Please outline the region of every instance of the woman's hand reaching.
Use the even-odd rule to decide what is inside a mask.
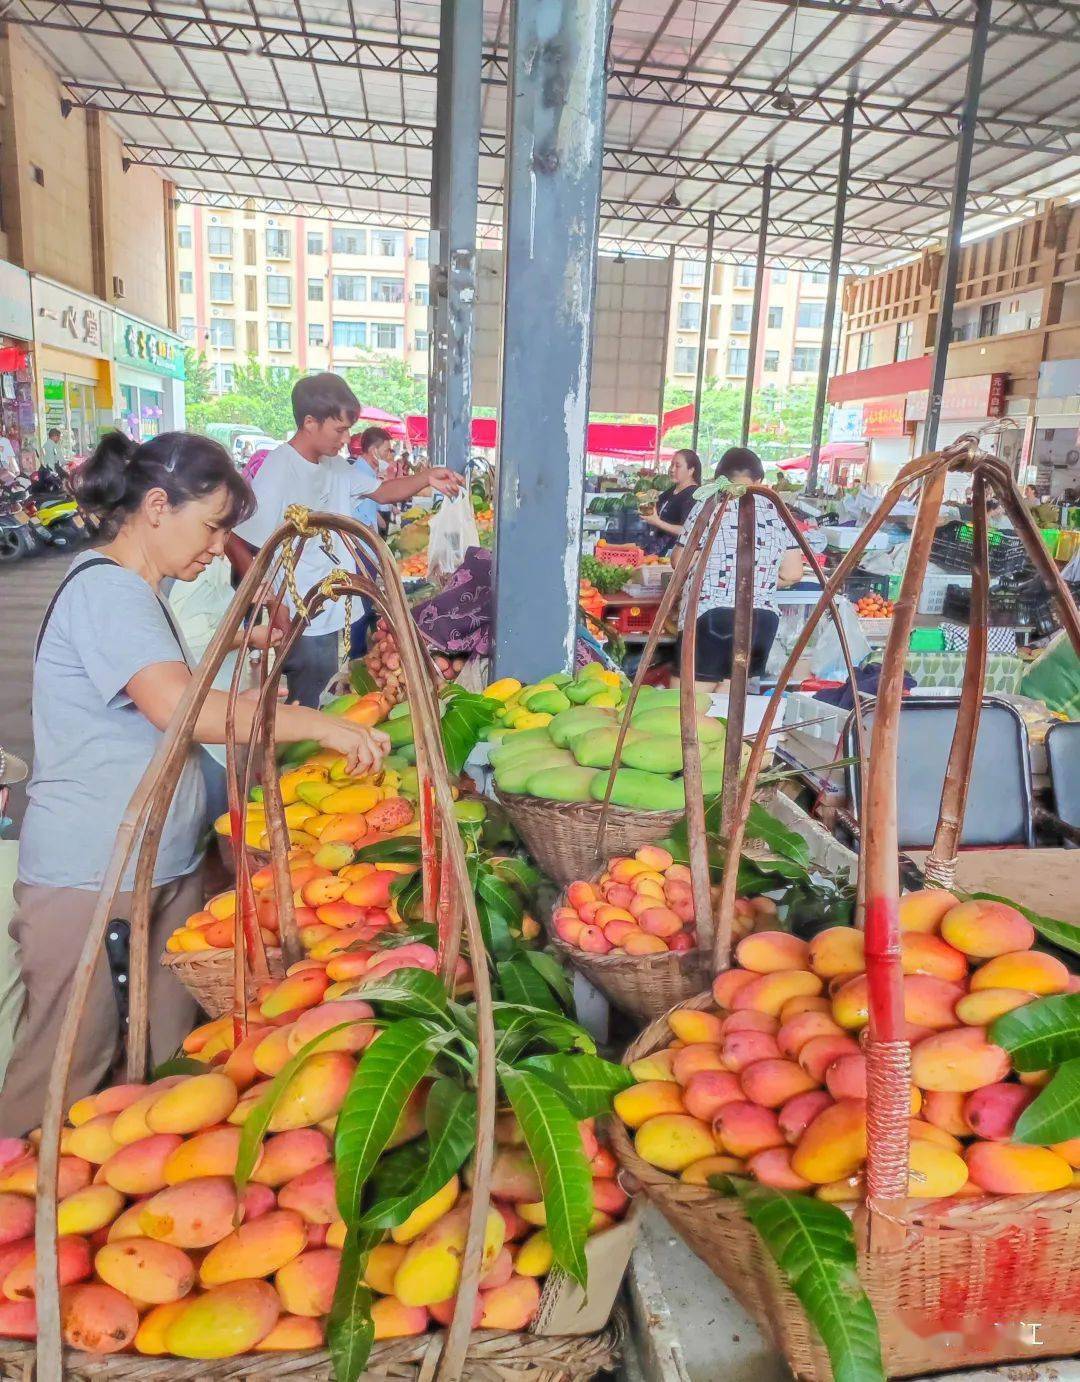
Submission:
[[[319,714],[318,732],[314,736],[322,747],[343,754],[346,759],[347,771],[351,776],[377,772],[385,756],[390,752],[390,742],[388,736],[379,730],[360,726],[334,716]]]

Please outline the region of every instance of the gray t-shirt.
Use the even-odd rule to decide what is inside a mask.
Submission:
[[[135,572],[114,564],[97,566],[73,577],[59,595],[45,628],[34,667],[32,708],[35,752],[20,843],[18,877],[25,884],[92,889],[101,885],[124,811],[163,736],[136,707],[124,689],[135,674],[152,664],[191,660],[152,587]],[[205,789],[197,759],[192,755],[181,774],[157,852],[155,883],[161,884],[190,873],[201,861],[200,840],[206,824]],[[75,558],[71,571],[96,558],[93,552]],[[132,884],[137,846],[125,877],[125,889]]]

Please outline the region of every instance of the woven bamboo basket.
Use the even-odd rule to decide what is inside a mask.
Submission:
[[[288,869],[288,833],[277,779],[274,713],[284,660],[309,621],[329,599],[365,595],[395,628],[413,711],[421,795],[420,834],[424,921],[439,932],[440,977],[450,990],[461,954],[479,957],[472,967],[477,1037],[477,1127],[471,1203],[455,1310],[448,1328],[436,1334],[379,1344],[367,1375],[416,1381],[437,1375],[442,1382],[487,1378],[494,1382],[571,1382],[614,1364],[621,1325],[609,1322],[599,1329],[572,1285],[554,1274],[547,1280],[538,1315],[527,1333],[472,1332],[490,1194],[496,1110],[495,1027],[485,949],[441,742],[435,685],[391,555],[382,540],[354,520],[294,508],[251,564],[122,819],[78,966],[49,1078],[39,1148],[35,1242],[36,1345],[0,1344],[0,1370],[5,1376],[44,1379],[108,1377],[185,1382],[206,1378],[331,1377],[327,1353],[249,1355],[211,1363],[128,1355],[97,1357],[67,1350],[62,1343],[57,1220],[60,1149],[68,1082],[95,966],[130,857],[139,843],[131,907],[130,1018],[127,1034],[126,1079],[141,1084],[147,1077],[149,1042],[149,921],[157,843],[192,742],[192,732],[208,691],[237,634],[241,638],[237,667],[248,663],[253,614],[281,604],[274,592],[282,571],[292,584],[297,608],[272,669],[264,658],[241,774],[236,731],[238,678],[234,675],[226,718],[226,752],[230,810],[236,830],[255,764],[261,768],[282,948],[280,963],[286,966],[301,955]],[[245,1031],[248,988],[270,977],[270,961],[256,917],[249,853],[237,850],[237,921],[229,1008],[240,1031]],[[337,533],[358,571],[376,567],[380,582],[339,570],[300,599],[292,576],[296,553],[305,541]],[[221,995],[220,957],[205,962],[220,971],[206,988],[208,1002]],[[544,1333],[558,1321],[560,1334]],[[579,1321],[585,1333],[569,1333]]]
[[[945,451],[916,459],[901,471],[875,515],[836,569],[781,673],[758,734],[727,832],[729,860],[738,857],[757,775],[784,689],[831,596],[836,594],[908,485],[920,480],[920,500],[905,574],[885,654],[864,789],[860,896],[864,896],[870,1022],[867,1041],[868,1125],[865,1200],[850,1207],[856,1230],[859,1278],[877,1312],[886,1374],[899,1377],[1008,1361],[1071,1355],[1079,1351],[1080,1188],[1029,1196],[964,1196],[946,1200],[908,1199],[910,1048],[904,1034],[899,922],[896,814],[896,759],[904,658],[949,472],[960,470],[974,475],[974,544],[972,633],[935,842],[925,868],[928,883],[947,888],[952,884],[982,700],[986,646],[988,576],[986,495],[994,489],[1055,599],[1074,647],[1080,652],[1080,617],[1002,461],[978,450],[977,438],[964,438]],[[744,1304],[799,1377],[823,1381],[832,1375],[828,1359],[798,1300],[769,1257],[736,1199],[682,1183],[640,1159],[625,1129],[617,1123],[610,1132],[616,1156],[688,1244]],[[736,870],[728,867],[721,886],[714,969],[726,968]],[[663,1017],[648,1027],[624,1055],[627,1063],[668,1043],[673,1033]],[[707,992],[681,1006],[697,1010],[713,1007]],[[736,649],[749,646],[741,638],[738,594],[735,617]]]
[[[232,1009],[234,996],[234,960],[232,949],[213,949],[189,953],[164,953],[159,960],[185,987],[207,1015],[212,1018],[222,1017]],[[273,947],[265,952],[269,977],[276,979],[284,976],[285,968],[282,951]],[[250,974],[246,984],[248,1000],[254,999],[257,985]]]

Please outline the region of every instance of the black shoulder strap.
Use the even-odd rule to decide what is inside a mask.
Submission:
[[[54,593],[44,614],[35,645],[34,660],[38,657],[47,626],[63,591],[71,581],[84,572],[96,567],[105,566],[119,566],[120,564],[107,557],[97,556],[68,571]],[[170,629],[181,653],[181,660],[187,663],[187,656],[173,617],[167,603],[158,594],[157,598]]]

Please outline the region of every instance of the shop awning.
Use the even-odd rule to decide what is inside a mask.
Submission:
[[[591,455],[642,462],[656,459],[657,431],[655,424],[623,423],[589,423],[586,451]],[[498,426],[496,418],[474,418],[471,427],[471,445],[478,449],[494,449],[497,444]],[[425,447],[430,443],[427,415],[409,414],[404,421],[404,433],[412,447]],[[694,413],[693,405],[686,405],[663,415],[661,435],[674,427],[692,422]],[[660,461],[668,461],[674,453],[671,448],[661,448]],[[362,415],[366,420],[368,409]]]

